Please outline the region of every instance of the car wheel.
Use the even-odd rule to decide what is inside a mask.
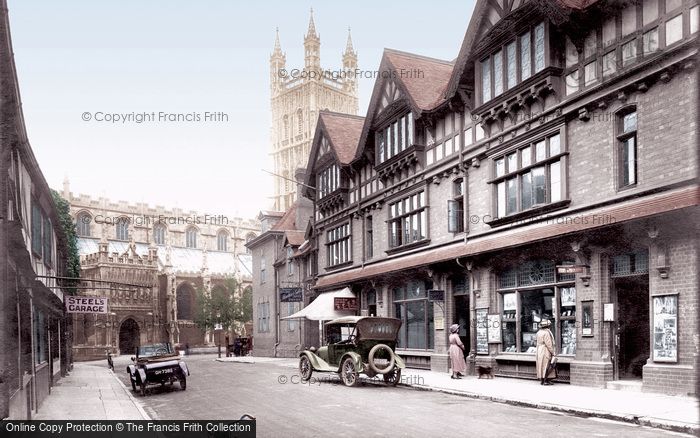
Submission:
[[[342,363],[340,375],[341,379],[346,386],[351,387],[356,386],[359,380],[359,376],[356,370],[355,363],[351,357],[347,357]]]
[[[394,367],[395,363],[395,356],[393,351],[388,345],[384,344],[376,344],[370,351],[368,355],[368,362],[369,366],[375,373],[380,374],[385,374],[391,372]],[[375,363],[375,357],[380,351],[383,352],[383,355],[388,355],[389,357],[387,366],[383,368],[379,368]]]
[[[396,386],[397,384],[401,379],[401,369],[397,367],[395,367],[392,371],[385,374],[383,376],[385,383],[392,386]]]
[[[180,387],[182,391],[186,390],[186,377],[184,376],[182,376],[179,380]]]
[[[313,368],[308,357],[304,355],[300,359],[299,366],[299,370],[302,381],[306,381],[310,380],[311,376],[312,376]]]

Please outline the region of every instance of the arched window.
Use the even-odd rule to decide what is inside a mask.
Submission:
[[[193,227],[191,227],[186,230],[186,247],[189,248],[197,248],[197,229]]]
[[[77,216],[76,221],[76,231],[78,236],[85,237],[91,237],[91,226],[92,218],[90,214],[86,212],[82,212]]]
[[[194,291],[191,285],[184,283],[178,287],[176,292],[177,312],[177,320],[191,320],[193,317],[193,309]]]
[[[125,241],[129,240],[129,222],[127,218],[119,218],[116,222],[116,239]]]
[[[297,134],[300,135],[303,133],[303,113],[302,109],[298,109],[297,112],[297,124],[298,130]]]
[[[227,251],[227,246],[229,234],[224,230],[222,230],[218,232],[217,237],[217,250],[220,251]]]
[[[166,228],[163,224],[158,224],[154,226],[153,233],[153,239],[155,244],[160,245],[165,245]]]
[[[250,243],[252,241],[256,238],[256,236],[255,234],[251,232],[246,235],[246,244]],[[252,251],[248,248],[246,246],[246,253],[248,254],[252,254]]]

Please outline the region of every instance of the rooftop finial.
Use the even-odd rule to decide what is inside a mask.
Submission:
[[[351,29],[352,28],[348,27],[348,35],[346,47],[346,53],[353,53],[354,51],[354,49],[351,36]]]
[[[316,36],[316,32],[314,19],[313,14],[313,9],[311,6],[310,13],[310,18],[307,36]]]
[[[279,38],[279,27],[276,27],[276,33],[274,47],[275,52],[280,51],[281,51],[281,46]]]

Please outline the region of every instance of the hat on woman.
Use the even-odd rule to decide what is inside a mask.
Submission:
[[[539,323],[539,327],[543,328],[552,326],[551,325],[551,321],[547,319],[544,319]]]
[[[454,324],[450,326],[450,332],[453,333],[457,333],[459,330],[459,324]]]

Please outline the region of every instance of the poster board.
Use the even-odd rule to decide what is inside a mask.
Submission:
[[[594,322],[593,311],[593,301],[583,301],[582,304],[582,336],[587,337],[593,337]]]
[[[476,309],[476,354],[488,354],[488,308],[482,308],[480,309]]]
[[[488,343],[502,343],[501,318],[501,314],[492,314],[488,316]]]
[[[653,361],[658,362],[669,362],[673,363],[677,362],[678,326],[677,322],[678,316],[678,295],[653,296],[653,332],[654,336],[653,347]]]

